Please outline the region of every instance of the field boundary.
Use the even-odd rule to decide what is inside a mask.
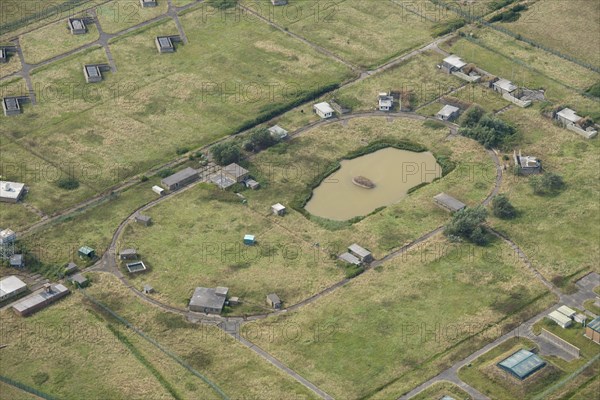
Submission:
[[[19,389],[26,392],[47,400],[57,400],[56,398],[22,383],[1,375],[0,376],[0,381],[4,383]]]

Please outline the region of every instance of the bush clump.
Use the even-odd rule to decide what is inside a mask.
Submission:
[[[471,107],[465,114],[461,121],[461,126],[459,133],[464,136],[476,140],[488,149],[499,147],[504,144],[509,138],[513,137],[516,132],[515,128],[492,114],[486,114],[480,107]]]
[[[484,245],[488,243],[488,239],[483,224],[485,223],[487,216],[487,210],[481,206],[473,208],[466,208],[455,213],[452,220],[446,227],[444,233],[449,239],[457,241],[461,239],[464,239],[478,245]]]
[[[563,190],[566,186],[565,182],[561,176],[554,173],[544,173],[546,174],[530,177],[529,183],[532,188],[534,193],[538,195],[553,195],[557,194]]]
[[[517,217],[517,212],[513,205],[511,204],[509,200],[505,195],[501,194],[493,198],[492,203],[492,211],[493,215],[499,218],[504,219],[511,219]]]
[[[224,142],[214,145],[210,150],[212,155],[215,162],[220,165],[226,165],[239,162],[241,155],[241,148],[237,143],[233,142]]]
[[[56,183],[59,188],[66,190],[74,190],[78,188],[80,184],[78,180],[71,176],[69,177],[64,177],[59,179]]]

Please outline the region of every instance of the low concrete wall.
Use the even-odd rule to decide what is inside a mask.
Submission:
[[[580,353],[580,349],[559,337],[550,332],[543,328],[542,327],[542,331],[539,336],[555,344],[570,354],[579,359]]]
[[[455,71],[450,74],[457,76],[459,78],[468,82],[478,82],[481,80],[481,76],[471,76],[463,73],[459,71]]]
[[[570,124],[566,126],[566,128],[577,133],[582,136],[588,139],[590,139],[596,136],[597,135],[597,131],[593,130],[594,131],[587,131],[582,129],[578,126],[574,124]]]
[[[513,96],[508,93],[503,93],[502,96],[505,99],[515,104],[520,107],[525,108],[531,105],[532,102],[530,100],[524,101],[521,100]]]

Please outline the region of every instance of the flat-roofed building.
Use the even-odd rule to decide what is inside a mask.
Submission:
[[[394,101],[394,97],[389,94],[390,93],[383,92],[378,94],[378,109],[381,111],[390,111],[393,109]]]
[[[369,263],[374,260],[371,252],[355,243],[348,247],[348,251],[353,255],[359,259],[362,263]]]
[[[59,299],[69,294],[70,290],[65,286],[61,284],[45,284],[44,288],[25,298],[16,303],[12,306],[13,310],[20,316],[26,316],[38,311]]]
[[[14,254],[10,256],[9,261],[9,265],[12,267],[17,268],[21,268],[25,266],[23,254]]]
[[[74,35],[78,35],[87,33],[87,28],[84,19],[80,18],[69,18],[68,21],[68,25],[70,32]]]
[[[360,266],[361,262],[359,258],[348,252],[344,252],[346,253],[342,253],[339,257],[340,260],[350,264]]]
[[[520,173],[524,175],[537,174],[542,173],[542,168],[541,161],[535,157],[531,156],[522,156],[520,149],[518,155],[515,150],[513,156],[515,164],[519,169]]]
[[[0,302],[14,297],[21,293],[25,292],[27,289],[27,285],[22,280],[15,276],[11,275],[1,279],[0,282]]]
[[[0,181],[0,202],[16,203],[20,200],[25,193],[25,184],[20,182]]]
[[[572,325],[572,319],[568,317],[562,313],[558,311],[553,311],[547,315],[547,317],[559,325],[563,329],[568,327]]]
[[[282,305],[282,302],[278,295],[274,293],[267,295],[266,300],[268,305],[275,309],[281,309]]]
[[[313,105],[313,109],[316,114],[323,119],[327,119],[332,117],[333,116],[335,111],[334,110],[329,103],[325,102],[321,102]]]
[[[171,36],[157,36],[155,39],[155,43],[159,53],[171,53],[175,51],[174,42],[180,41],[180,37],[176,35]]]
[[[449,74],[453,72],[462,70],[462,68],[468,64],[462,60],[459,56],[455,55],[451,55],[445,58],[444,58],[441,65],[441,69],[445,72]]]
[[[274,215],[282,216],[285,215],[286,211],[286,207],[279,203],[272,205],[271,209]]]
[[[249,174],[248,170],[235,163],[233,163],[223,167],[222,172],[223,173],[232,179],[236,182],[241,182],[248,178]]]
[[[16,233],[10,229],[6,228],[8,229],[1,230],[0,233],[0,246],[14,243],[16,240]]]
[[[441,193],[433,197],[434,203],[443,208],[451,212],[456,212],[466,208],[466,205],[460,201],[445,193]]]
[[[190,167],[188,167],[172,175],[161,180],[161,184],[169,190],[172,191],[179,189],[199,179],[199,175],[198,171]]]
[[[514,353],[510,356],[497,364],[500,368],[508,372],[522,381],[546,365],[545,361],[535,354],[525,349],[521,349]]]
[[[157,0],[140,0],[140,4],[143,8],[152,7],[156,7],[158,4]]]
[[[190,311],[199,312],[210,314],[220,314],[222,310],[226,300],[228,292],[228,288],[224,287],[211,288],[197,287],[194,292],[190,300],[189,305]]]
[[[512,93],[518,89],[519,88],[510,81],[505,79],[498,79],[498,80],[492,83],[492,87],[495,91],[500,93],[503,94],[508,94]]]
[[[136,249],[131,248],[129,249],[123,249],[119,254],[120,259],[122,260],[126,260],[137,259],[138,255]]]
[[[556,311],[557,311],[563,314],[569,318],[572,320],[577,313],[576,311],[565,305],[561,305]]]
[[[284,129],[278,125],[275,125],[267,129],[270,132],[271,136],[277,140],[283,140],[287,139],[288,135],[288,131]]]
[[[89,285],[89,280],[84,276],[78,273],[76,273],[69,278],[69,281],[73,283],[76,287],[83,288]]]
[[[451,121],[458,117],[459,113],[460,113],[460,109],[457,107],[449,105],[444,105],[444,107],[436,114],[436,118],[443,121]]]
[[[6,49],[0,47],[0,63],[4,63],[8,62],[8,55]]]
[[[2,104],[5,117],[6,116],[8,116],[17,115],[21,113],[21,109],[19,101],[17,97],[6,97],[2,99]]]
[[[585,336],[596,343],[600,344],[600,317],[596,317],[596,318],[589,322],[586,326],[585,332]]]
[[[84,65],[83,69],[85,78],[87,83],[93,83],[102,81],[102,75],[100,69],[97,65]]]

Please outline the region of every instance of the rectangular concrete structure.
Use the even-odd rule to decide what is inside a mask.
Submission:
[[[460,201],[445,193],[441,193],[433,197],[435,203],[439,206],[451,212],[456,212],[466,208],[466,205]]]
[[[24,183],[16,182],[4,181],[0,181],[0,202],[16,203],[21,199],[25,192],[25,187]]]
[[[175,48],[173,42],[176,41],[180,41],[180,37],[175,35],[173,36],[158,36],[155,38],[155,42],[157,49],[161,53],[171,53],[175,51]]]
[[[15,276],[8,276],[1,279],[0,282],[0,302],[14,297],[23,292],[27,290],[27,285],[22,280]]]
[[[558,311],[553,311],[547,315],[547,317],[556,323],[562,328],[564,329],[572,325],[572,321],[571,318],[570,318]]]
[[[348,252],[358,258],[361,262],[368,263],[374,260],[371,252],[367,250],[355,243],[348,247]]]
[[[99,67],[96,65],[85,65],[83,68],[85,78],[87,83],[93,83],[102,81],[102,76]]]
[[[460,110],[458,107],[453,106],[449,105],[445,105],[436,115],[436,118],[445,121],[451,121],[458,117]]]
[[[4,110],[4,115],[7,116],[17,115],[21,113],[21,110],[18,98],[16,97],[6,97],[2,99],[3,112]]]
[[[224,287],[211,288],[197,287],[194,292],[190,300],[189,305],[190,311],[199,312],[210,314],[220,314],[225,303],[228,289]]]
[[[282,305],[282,304],[281,300],[277,294],[273,293],[268,295],[267,296],[266,300],[268,305],[275,309],[281,309]]]
[[[168,177],[161,180],[161,184],[171,191],[179,189],[199,179],[199,175],[198,171],[190,167],[188,167]]]
[[[13,305],[13,309],[19,316],[26,316],[31,314],[44,308],[50,304],[64,297],[70,293],[70,290],[62,284],[46,284],[43,289],[25,298]]]
[[[159,3],[155,0],[140,0],[140,4],[143,8],[152,7],[156,7],[158,4]]]
[[[325,102],[321,102],[314,105],[313,104],[313,109],[316,114],[323,119],[326,119],[332,117],[334,113],[334,110],[329,103]]]
[[[78,18],[69,18],[68,21],[68,25],[70,32],[74,35],[78,35],[87,33],[87,28],[84,19]]]

